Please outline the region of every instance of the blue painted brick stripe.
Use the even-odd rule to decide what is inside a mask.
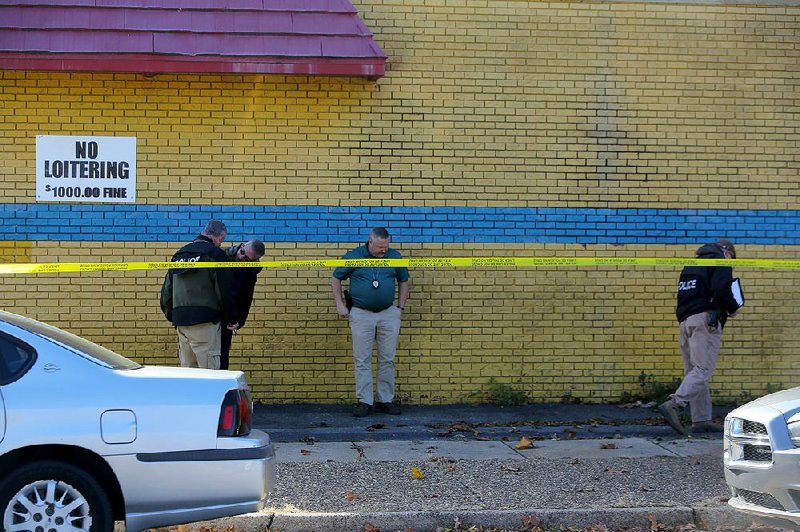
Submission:
[[[742,244],[800,245],[800,211],[755,210],[515,208],[441,207],[363,207],[285,206],[139,205],[33,204],[0,204],[0,220],[4,223],[4,240],[168,242],[182,242],[192,239],[209,219],[216,218],[226,222],[230,241],[257,237],[267,242],[307,242],[324,243],[357,242],[365,239],[369,229],[376,226],[387,226],[396,242],[440,243],[594,243],[693,244],[725,237]]]

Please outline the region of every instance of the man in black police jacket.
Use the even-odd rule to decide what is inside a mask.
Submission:
[[[229,369],[229,355],[233,336],[246,322],[253,301],[254,289],[258,276],[263,268],[259,267],[244,268],[232,268],[233,280],[233,292],[235,305],[237,310],[238,325],[235,329],[227,328],[222,329],[221,346],[220,369]],[[233,261],[258,262],[265,252],[265,246],[260,240],[254,239],[231,247],[225,251],[227,258]]]
[[[715,369],[720,348],[723,328],[728,317],[733,317],[740,306],[731,292],[732,268],[724,266],[688,266],[683,269],[678,284],[676,313],[680,326],[680,345],[684,368],[684,380],[669,400],[660,405],[659,409],[670,426],[680,434],[686,434],[686,429],[680,421],[680,411],[686,404],[690,405],[692,422],[691,431],[695,433],[700,432],[721,431],[722,427],[712,421],[712,407],[709,384]],[[702,246],[695,252],[698,259],[736,259],[735,247],[729,240],[720,240],[715,243]]]

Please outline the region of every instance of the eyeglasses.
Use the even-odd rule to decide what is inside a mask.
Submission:
[[[255,262],[259,260],[261,258],[254,258],[247,255],[247,252],[244,246],[245,245],[240,245],[237,251],[237,254],[239,258],[239,260]]]
[[[723,245],[719,245],[720,248],[726,251],[727,251],[731,254],[731,258],[734,258],[735,260],[736,256],[735,251],[729,246]]]

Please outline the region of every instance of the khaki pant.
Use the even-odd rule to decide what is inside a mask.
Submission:
[[[205,323],[189,326],[176,326],[179,343],[179,358],[182,367],[197,367],[211,369],[220,369],[221,335],[221,323]]]
[[[714,373],[721,345],[722,327],[710,328],[707,324],[708,312],[703,312],[689,317],[680,323],[680,347],[682,355],[684,368],[684,379],[672,398],[676,403],[682,406],[689,404],[693,423],[710,421],[712,417],[712,405],[709,384],[710,380]]]
[[[399,308],[392,306],[380,312],[373,312],[353,307],[350,311],[349,321],[352,335],[357,401],[371,405],[374,401],[373,392],[372,355],[373,345],[377,340],[377,401],[388,403],[394,400],[395,375],[395,355],[400,329],[402,313]]]

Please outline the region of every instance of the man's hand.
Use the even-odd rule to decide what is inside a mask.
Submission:
[[[332,276],[330,281],[336,307],[338,314],[342,317],[349,317],[349,311],[347,307],[343,296],[341,280],[337,279],[338,278]]]
[[[238,329],[239,328],[239,324],[237,323],[233,324],[229,324],[227,325],[227,329],[235,333]]]

